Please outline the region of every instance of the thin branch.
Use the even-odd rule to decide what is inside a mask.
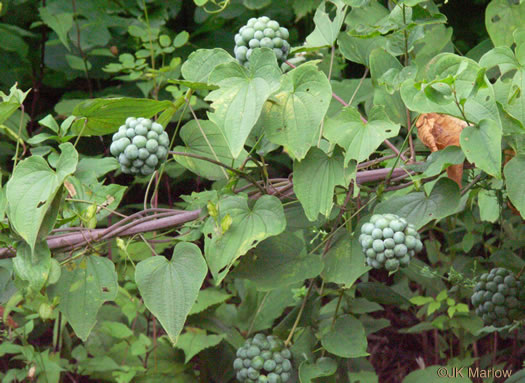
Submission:
[[[250,182],[259,189],[261,193],[266,194],[266,191],[259,185],[255,179],[248,174],[232,167],[221,162],[202,156],[191,153],[178,152],[170,151],[169,154],[182,156],[189,157],[209,162],[227,169],[244,178]]]

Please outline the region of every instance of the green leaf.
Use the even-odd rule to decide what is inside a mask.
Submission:
[[[423,370],[419,369],[412,372],[407,375],[404,379],[402,383],[419,383],[423,382],[428,383],[441,383],[445,382],[452,383],[471,383],[471,380],[467,378],[468,374],[468,370],[466,367],[462,370],[464,377],[460,375],[454,375],[455,370],[451,367],[430,366]],[[439,375],[438,372],[441,374],[446,373],[446,375]],[[450,378],[446,377],[450,375]]]
[[[86,66],[88,71],[91,70],[92,66],[90,62],[86,60],[84,63],[84,59],[78,56],[74,55],[66,54],[65,57],[68,64],[72,69],[80,71],[86,71]]]
[[[87,100],[75,106],[73,114],[78,117],[85,117],[73,123],[73,128],[78,135],[82,131],[82,136],[105,135],[118,131],[120,125],[123,125],[128,117],[139,117],[150,118],[159,113],[173,106],[173,103],[169,101],[158,101],[149,99],[127,98],[114,98],[112,99],[97,99]],[[87,118],[87,123],[84,129],[85,118]]]
[[[17,88],[16,82],[10,89],[10,93],[7,95],[0,90],[0,98],[3,100],[0,103],[0,124],[4,123],[22,104],[27,96],[31,89],[30,89],[25,92],[23,92]]]
[[[99,178],[114,170],[118,169],[120,166],[118,161],[116,158],[112,157],[95,158],[91,157],[83,157],[79,162],[76,170],[74,176],[87,185],[97,183],[98,178]]]
[[[181,73],[185,80],[192,82],[203,83],[207,84],[209,76],[218,65],[228,63],[236,62],[234,58],[229,53],[224,50],[219,48],[213,49],[199,49],[191,53],[187,60],[184,63],[181,68]]]
[[[296,194],[304,209],[306,215],[310,221],[315,221],[320,213],[327,217],[330,213],[334,204],[333,200],[334,189],[336,185],[345,185],[345,173],[342,154],[337,152],[330,157],[321,150],[317,148],[312,148],[301,162],[294,161],[293,169],[294,171],[294,180],[293,187]],[[318,182],[311,182],[314,178]]]
[[[135,278],[138,288],[146,306],[158,320],[167,333],[170,340],[175,344],[186,320],[187,316],[195,302],[207,272],[207,267],[200,250],[194,243],[179,242],[174,248],[172,259],[168,260],[163,256],[154,256],[138,263],[136,267]]]
[[[243,3],[245,7],[251,10],[256,10],[261,9],[267,6],[271,3],[272,0],[243,0]]]
[[[398,90],[402,81],[400,80],[394,85],[384,81],[393,73],[397,73],[397,77],[407,76],[409,78],[416,77],[410,74],[414,70],[409,67],[404,68],[396,57],[383,48],[377,48],[370,52],[369,60],[371,77],[375,88],[374,95],[374,106],[381,106],[385,109],[383,113],[389,118],[375,117],[369,116],[369,120],[376,119],[385,119],[393,122],[402,124],[406,126],[406,107],[402,101],[400,94]]]
[[[418,78],[426,79],[420,84],[411,79],[404,81],[400,89],[402,99],[410,110],[422,113],[444,113],[463,119],[461,112],[454,102],[444,105],[433,102],[426,96],[422,85],[436,80],[447,81],[452,79],[455,87],[458,101],[465,99],[464,107],[466,117],[469,122],[476,124],[485,119],[493,119],[497,124],[501,124],[493,87],[485,76],[487,87],[480,89],[473,95],[472,92],[476,85],[482,67],[474,61],[467,58],[450,53],[443,53],[434,57],[418,74]],[[467,63],[459,75],[458,70]]]
[[[51,257],[51,253],[45,241],[41,241],[36,244],[33,252],[31,247],[26,242],[20,242],[16,250],[16,256],[13,260],[13,266],[16,273],[20,279],[29,282],[29,287],[36,292],[43,288],[48,280],[51,270],[52,264]]]
[[[268,195],[264,195],[256,201],[252,207],[248,206],[248,199],[244,196],[230,196],[223,199],[218,203],[219,217],[219,223],[225,215],[229,214],[234,222],[226,233],[217,232],[214,218],[208,218],[205,230],[205,256],[216,284],[219,284],[226,275],[233,264],[238,258],[254,247],[261,241],[269,237],[277,235],[284,231],[286,222],[282,205],[278,198]]]
[[[277,288],[267,292],[259,292],[254,284],[249,281],[245,281],[245,286],[242,303],[238,308],[238,312],[235,325],[242,331],[247,331],[251,328],[253,332],[261,331],[273,328],[275,320],[282,316],[283,312],[287,307],[296,306],[296,299],[294,298],[293,287],[297,288],[301,285],[295,285]]]
[[[525,369],[521,369],[513,373],[511,377],[510,377],[504,382],[509,383],[519,383],[525,379]]]
[[[187,364],[192,358],[203,350],[207,348],[213,347],[219,344],[226,336],[225,334],[219,335],[207,335],[205,330],[192,328],[180,335],[175,347],[184,351],[185,357],[185,363]]]
[[[427,223],[435,219],[440,219],[454,213],[460,202],[460,195],[458,186],[455,182],[447,178],[440,178],[435,184],[428,197],[425,192],[415,192],[399,197],[394,197],[378,204],[374,211],[375,214],[393,213],[405,218],[419,229]]]
[[[263,122],[265,129],[265,133],[270,141],[276,144],[285,146],[296,159],[302,160],[312,145],[316,145],[319,138],[321,123],[328,110],[332,94],[330,83],[324,73],[311,64],[304,64],[288,73],[282,78],[280,90],[264,105]]]
[[[435,300],[431,297],[417,296],[410,298],[410,302],[416,305],[424,305],[428,303],[432,302]]]
[[[225,137],[234,159],[239,156],[252,129],[259,118],[264,104],[268,97],[279,88],[280,69],[277,65],[275,53],[267,48],[255,49],[249,59],[250,69],[246,69],[238,63],[234,62],[218,65],[211,73],[208,81],[221,87],[209,93],[205,100],[212,101],[213,113],[208,112],[209,119],[217,125]]]
[[[362,282],[357,285],[358,290],[362,295],[362,296],[368,299],[368,300],[382,304],[401,305],[410,304],[409,300],[404,296],[400,294],[394,290],[392,288],[381,283],[373,282]]]
[[[113,262],[106,258],[95,256],[86,256],[86,257],[72,261],[62,268],[62,272],[59,281],[47,289],[51,297],[58,297],[60,301],[58,308],[64,315],[79,338],[85,341],[96,324],[96,319],[98,311],[105,301],[115,300],[118,290],[117,275]]]
[[[38,121],[39,124],[46,127],[50,129],[57,134],[59,134],[60,128],[57,123],[56,121],[51,114],[48,114],[47,116]]]
[[[2,188],[1,184],[0,187],[0,222],[4,220],[5,214],[7,209],[7,205],[8,201],[7,201],[5,188]]]
[[[492,0],[488,5],[485,11],[485,23],[488,34],[495,46],[511,46],[514,42],[513,37],[513,33],[516,29],[521,27],[525,22],[525,3],[515,4],[506,0]]]
[[[72,144],[66,143],[59,146],[61,153],[56,168],[56,172],[52,170],[44,159],[38,156],[32,156],[20,162],[16,168],[6,187],[6,193],[8,205],[7,213],[10,223],[14,229],[29,245],[33,250],[41,229],[45,223],[46,216],[56,198],[60,198],[59,191],[66,177],[75,171],[78,160],[78,154]],[[56,206],[55,217],[58,212],[58,206]]]
[[[189,38],[189,33],[186,31],[180,31],[175,37],[173,41],[173,46],[176,48],[182,47],[184,45],[188,42]]]
[[[114,321],[102,321],[100,331],[110,336],[119,339],[124,339],[133,336],[133,331],[126,325],[122,323]]]
[[[521,216],[525,218],[525,192],[524,194],[525,186],[525,155],[520,155],[513,158],[505,165],[504,170],[505,181],[509,199],[519,212],[520,212]]]
[[[96,215],[97,222],[105,218],[111,214],[111,211],[117,209],[127,188],[128,187],[116,184],[104,185],[100,182],[95,181],[91,183],[84,183],[75,177],[70,177],[68,180],[74,188],[77,194],[75,198],[80,200],[92,202],[99,206],[105,206],[107,209],[100,208]],[[74,210],[80,215],[84,214],[89,205],[83,202],[70,202],[73,211]]]
[[[222,303],[229,299],[232,296],[225,291],[214,288],[208,288],[199,291],[196,302],[192,307],[188,315],[192,315],[203,311],[209,307],[217,304]]]
[[[69,52],[71,49],[69,46],[69,41],[67,37],[68,32],[73,28],[73,13],[56,13],[50,10],[49,11],[49,7],[39,7],[38,11],[43,22],[50,28],[55,31],[58,37],[62,43],[66,47]]]
[[[168,82],[172,84],[176,84],[184,86],[194,90],[213,90],[218,89],[218,86],[212,85],[210,85],[205,82],[196,82],[178,79],[169,79]]]
[[[349,383],[378,383],[378,377],[375,371],[360,371],[358,372],[349,372],[348,375],[350,380]]]
[[[228,145],[224,136],[217,126],[212,122],[208,120],[191,120],[182,127],[179,135],[186,146],[178,146],[173,149],[176,152],[180,152],[194,154],[218,161],[236,168],[240,167],[246,158],[248,153],[243,149],[237,159],[233,159]],[[185,168],[198,175],[207,179],[214,180],[226,179],[224,168],[204,160],[178,155],[174,155],[174,159]]]
[[[314,364],[304,361],[300,364],[299,369],[299,377],[301,383],[315,383],[314,379],[321,377],[331,376],[336,373],[337,367],[337,363],[334,359],[327,357],[320,357]]]
[[[457,146],[452,145],[440,150],[432,153],[428,156],[424,165],[423,177],[431,177],[440,174],[444,170],[451,165],[461,164],[465,161],[465,156],[461,148]]]
[[[500,215],[500,208],[497,196],[495,191],[487,190],[481,190],[478,194],[478,203],[480,211],[480,217],[482,221],[494,223],[499,219]]]
[[[345,233],[330,249],[323,259],[325,265],[322,273],[323,281],[341,284],[346,288],[352,287],[356,280],[372,268],[366,266],[364,255],[357,237],[351,236]]]
[[[357,319],[350,315],[342,315],[336,320],[334,328],[332,329],[322,337],[321,342],[325,349],[332,354],[346,358],[353,358],[364,357],[370,355],[366,352],[367,346],[367,339],[365,334],[365,330],[362,323]]]
[[[325,9],[326,2],[321,3],[317,9],[314,18],[315,28],[313,32],[306,37],[306,47],[317,47],[332,46],[337,38],[343,23],[346,11],[346,5],[339,1],[332,1],[336,6],[336,15],[333,21],[330,18]]]
[[[360,162],[365,160],[388,138],[397,136],[401,125],[390,122],[384,114],[384,110],[380,107],[374,108],[371,112],[370,120],[366,123],[363,123],[360,115],[356,108],[352,107],[345,107],[338,116],[332,119],[328,119],[325,125],[325,129],[324,136],[331,142],[337,144],[346,150],[345,164],[354,159]]]
[[[497,178],[501,178],[501,147],[502,131],[500,126],[495,122],[491,120],[481,120],[478,126],[468,126],[463,129],[460,136],[460,144],[468,161],[475,164],[478,168]]]
[[[277,236],[269,238],[259,244],[250,255],[243,257],[240,263],[231,274],[235,277],[248,279],[255,283],[259,290],[271,290],[287,286],[297,282],[301,282],[306,279],[318,276],[322,269],[323,265],[319,254],[308,254],[303,238],[298,235],[291,232],[285,232]]]
[[[348,60],[362,65],[370,66],[369,59],[371,52],[377,48],[384,48],[388,41],[382,36],[361,37],[353,36],[347,33],[341,33],[337,41],[340,50],[343,56]]]

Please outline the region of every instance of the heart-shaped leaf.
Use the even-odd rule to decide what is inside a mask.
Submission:
[[[68,263],[62,270],[60,278],[56,284],[49,287],[49,295],[59,297],[60,302],[58,307],[70,324],[78,337],[85,341],[96,323],[96,319],[98,311],[104,302],[115,299],[118,291],[117,276],[114,263],[106,258],[95,256],[88,256]]]
[[[146,306],[159,321],[171,340],[175,344],[179,335],[183,328],[187,316],[195,302],[207,272],[207,267],[200,250],[194,243],[180,242],[174,247],[172,259],[168,260],[163,256],[154,256],[138,263],[136,267],[135,278],[138,288]]]
[[[402,196],[389,199],[377,205],[374,211],[376,214],[393,213],[405,218],[419,229],[427,223],[435,219],[440,219],[454,213],[460,201],[460,195],[458,185],[453,181],[447,178],[440,178],[434,186],[429,196],[422,192],[415,192]]]
[[[205,245],[205,256],[212,274],[217,284],[221,282],[228,272],[234,261],[254,247],[261,241],[269,237],[282,233],[287,225],[282,205],[279,199],[273,196],[265,195],[256,201],[253,207],[249,207],[247,198],[240,196],[229,196],[218,202],[218,210],[219,214],[218,222],[222,222],[223,218],[228,215],[231,217],[231,226],[223,233],[222,228],[218,228],[214,219],[210,217],[207,223]]]

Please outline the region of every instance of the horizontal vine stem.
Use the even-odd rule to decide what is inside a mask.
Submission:
[[[144,218],[140,211],[116,223],[110,227],[97,229],[86,229],[82,228],[75,232],[52,235],[47,238],[48,247],[52,250],[65,249],[73,249],[80,245],[103,240],[108,240],[117,236],[129,236],[141,233],[165,229],[198,219],[203,210],[200,209],[191,211],[173,210],[173,215],[167,217],[157,218],[153,215]],[[389,168],[359,171],[356,175],[356,183],[360,184],[382,180],[386,178],[392,169]],[[282,198],[290,197],[294,194],[292,180],[290,183],[277,187],[273,187],[266,193],[276,195]],[[399,177],[407,174],[406,170],[402,168],[396,168],[392,170],[392,177]],[[13,250],[9,248],[0,248],[0,257],[13,254]],[[262,194],[259,192],[251,196],[251,198],[259,198]],[[139,223],[127,226],[131,220],[137,220]],[[164,214],[168,213],[170,209],[163,209]],[[280,183],[285,179],[279,178]],[[140,221],[150,219],[145,222]]]

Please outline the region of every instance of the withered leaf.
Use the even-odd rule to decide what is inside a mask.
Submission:
[[[460,137],[461,131],[468,125],[465,121],[448,115],[435,113],[427,113],[420,115],[416,123],[419,140],[433,152],[440,150],[452,145],[456,146],[460,146]],[[447,173],[448,177],[456,182],[461,189],[461,183],[463,171],[463,164],[456,165],[452,165],[447,168]]]

